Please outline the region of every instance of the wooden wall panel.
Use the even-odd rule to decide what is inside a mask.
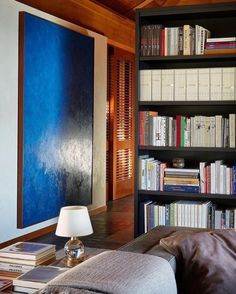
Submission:
[[[135,35],[135,28],[134,21],[127,18],[123,17],[92,2],[87,0],[80,0],[78,1],[72,0],[15,0],[28,5],[45,12],[81,26],[96,32],[104,35],[108,37],[108,43],[115,46],[134,53]]]

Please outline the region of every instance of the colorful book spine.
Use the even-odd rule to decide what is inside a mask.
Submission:
[[[191,185],[168,185],[164,184],[163,190],[166,192],[180,192],[195,193],[199,193],[199,186]]]

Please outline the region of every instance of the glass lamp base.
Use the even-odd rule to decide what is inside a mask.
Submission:
[[[64,249],[66,257],[69,260],[67,261],[75,262],[79,262],[84,260],[85,253],[84,255],[84,253],[85,251],[83,243],[76,237],[71,237],[71,239],[65,244]]]

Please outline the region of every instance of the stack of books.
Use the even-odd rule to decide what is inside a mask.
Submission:
[[[55,260],[55,251],[56,253],[55,245],[39,243],[29,242],[18,242],[14,244],[4,248],[0,250],[0,278],[13,280],[24,273],[28,272],[35,267],[39,265],[45,264],[49,264]]]
[[[195,193],[199,193],[199,169],[174,168],[165,168],[164,173],[165,173],[164,180],[163,190],[167,192],[184,192]]]
[[[226,37],[224,38],[208,38],[206,42],[206,47],[204,53],[205,54],[229,54],[236,53],[236,37]]]
[[[22,275],[13,281],[14,291],[28,293],[34,293],[38,290],[44,287],[46,284],[48,282],[59,275],[60,274],[65,272],[65,271],[69,269],[64,267],[46,266],[39,266]]]

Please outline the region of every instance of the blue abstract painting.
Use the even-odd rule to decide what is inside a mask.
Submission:
[[[20,16],[19,34],[20,38],[19,47],[19,102],[18,155],[18,227],[23,228],[49,219],[58,216],[61,207],[67,205],[89,205],[92,200],[92,173],[93,117],[94,69],[94,39],[22,11]]]

